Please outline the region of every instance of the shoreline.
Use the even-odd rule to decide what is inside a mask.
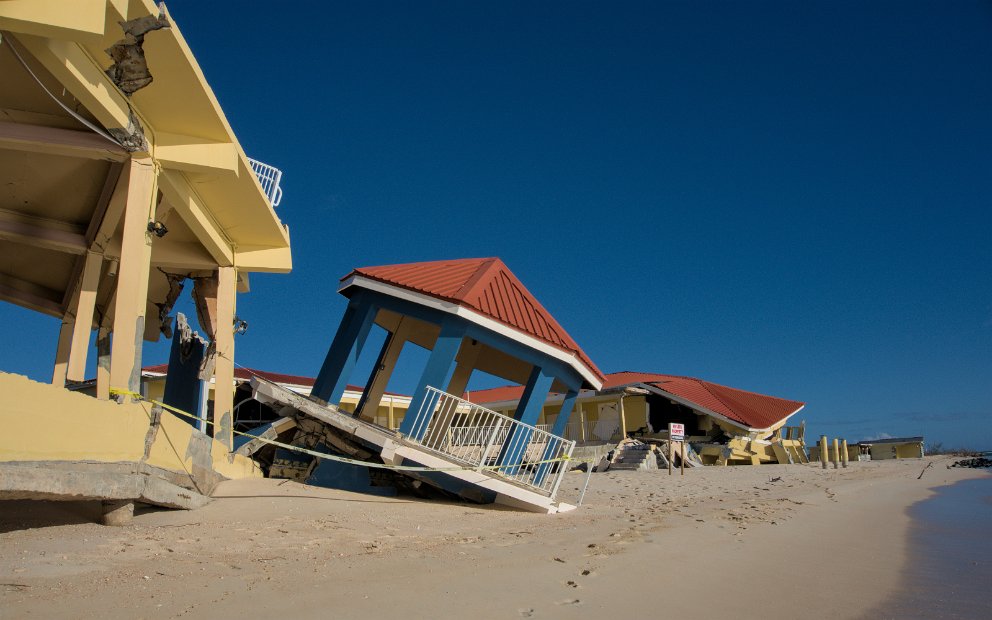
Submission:
[[[0,607],[15,617],[95,616],[232,618],[265,611],[312,617],[368,618],[401,611],[410,618],[452,617],[469,613],[478,618],[546,617],[591,618],[622,609],[666,609],[666,614],[699,613],[758,617],[785,605],[809,617],[857,618],[888,600],[901,586],[902,567],[908,560],[909,507],[931,496],[939,486],[988,474],[982,470],[946,469],[951,457],[852,464],[848,469],[822,469],[817,465],[765,465],[756,467],[696,468],[670,478],[664,471],[594,473],[583,506],[573,512],[552,516],[523,513],[497,507],[366,496],[272,480],[224,482],[216,501],[194,512],[150,510],[136,516],[134,527],[106,528],[85,522],[26,530],[4,515],[0,537],[0,581],[25,587],[0,589]],[[576,472],[565,477],[562,500],[574,500],[585,474]],[[920,481],[915,478],[930,459],[935,462]]]

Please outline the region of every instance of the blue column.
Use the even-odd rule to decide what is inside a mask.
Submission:
[[[566,428],[578,394],[577,390],[569,390],[563,400],[562,405],[551,432],[554,436],[562,437]],[[552,440],[548,445],[541,460],[544,461],[552,458],[556,453],[562,442],[561,440]],[[535,479],[535,484],[540,485],[552,467],[552,463],[542,463],[539,467]],[[568,466],[566,463],[554,464],[558,467]]]
[[[351,299],[324,361],[311,393],[325,402],[335,405],[339,404],[351,374],[363,348],[369,332],[372,326],[378,309],[364,293],[359,290]]]
[[[410,404],[399,430],[402,434],[418,440],[422,438],[432,415],[429,402],[425,402],[427,398],[426,388],[430,386],[440,389],[447,385],[466,329],[460,320],[453,318],[445,318],[442,323],[441,330],[413,396]]]
[[[514,418],[526,424],[535,425],[552,386],[555,377],[538,366],[533,367],[522,397],[514,414]],[[528,442],[532,433],[529,429],[518,426],[514,426],[502,447],[497,463],[502,466],[509,465],[515,466],[521,462]],[[517,472],[514,466],[511,471],[506,469],[506,473],[512,475]]]

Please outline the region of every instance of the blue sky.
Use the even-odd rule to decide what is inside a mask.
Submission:
[[[253,5],[172,0],[168,4],[249,155],[283,168],[285,197],[278,213],[291,229],[295,266],[292,275],[253,275],[252,292],[239,298],[239,312],[252,326],[238,341],[239,364],[315,376],[346,304],[335,285],[352,267],[461,257],[500,256],[605,371],[636,370],[682,374],[809,403],[803,413],[812,433],[860,438],[922,434],[949,444],[992,449],[992,5],[986,2],[399,2],[303,3],[300,11],[252,10]],[[0,368],[42,379],[50,377],[58,322],[0,303],[0,318],[12,333],[0,354]],[[149,346],[146,363],[165,362],[164,347]]]

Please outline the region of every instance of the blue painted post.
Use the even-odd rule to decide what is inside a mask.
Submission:
[[[542,367],[534,366],[520,401],[513,417],[526,424],[533,425],[537,423],[539,416],[554,380],[554,376],[547,373]],[[501,467],[501,471],[508,475],[515,475],[522,459],[532,431],[515,425],[503,445],[497,462]]]
[[[569,390],[564,399],[560,410],[553,427],[551,433],[557,437],[563,437],[566,428],[578,394],[577,390]],[[562,441],[554,438],[548,445],[541,460],[543,461],[551,459],[559,448]],[[538,485],[542,484],[544,479],[551,468],[552,463],[542,463],[539,467],[535,479],[535,484]],[[560,463],[558,467],[566,467],[567,463]]]
[[[351,299],[330,347],[327,355],[313,387],[311,394],[327,403],[335,405],[339,404],[353,369],[359,357],[375,318],[378,309],[364,293],[359,290]]]
[[[428,386],[440,389],[447,385],[466,329],[459,318],[443,319],[441,330],[413,396],[410,404],[399,430],[403,434],[419,441],[423,436],[433,412],[425,412],[423,416],[418,416],[422,407],[424,407]]]

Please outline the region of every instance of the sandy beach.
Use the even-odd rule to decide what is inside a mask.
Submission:
[[[52,617],[170,618],[179,617],[244,618],[280,613],[295,617],[376,618],[396,614],[409,618],[602,618],[616,615],[764,617],[772,609],[791,609],[807,618],[859,618],[897,592],[906,558],[907,507],[929,496],[934,487],[989,474],[979,470],[947,469],[948,458],[861,463],[837,470],[805,465],[691,469],[671,477],[664,471],[594,473],[582,508],[556,516],[530,514],[497,507],[359,495],[276,480],[224,482],[210,506],[194,511],[144,510],[130,527],[110,528],[94,524],[95,505],[0,502],[0,618]],[[563,485],[563,499],[575,498],[586,474],[573,471]],[[935,461],[920,481],[916,478],[929,460]]]

